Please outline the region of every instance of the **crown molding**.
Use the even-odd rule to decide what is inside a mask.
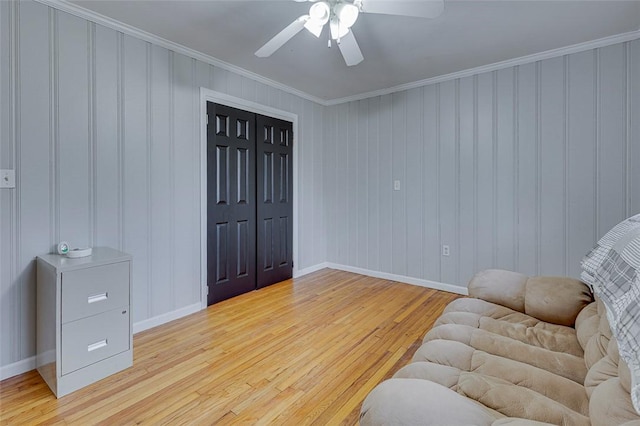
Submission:
[[[443,82],[507,68],[539,61],[607,46],[630,41],[640,39],[640,30],[634,31],[559,48],[520,57],[452,73],[395,86],[388,88],[336,99],[329,100],[322,102],[326,106],[331,106],[345,103],[393,93]]]
[[[34,0],[40,3],[56,9],[79,17],[176,52],[251,79],[323,106],[331,106],[412,89],[434,84],[534,62],[625,42],[640,39],[640,30],[633,31],[577,44],[550,50],[443,75],[420,80],[391,87],[341,98],[326,100],[291,87],[242,68],[228,63],[211,56],[100,14],[64,0]]]
[[[326,104],[325,100],[242,68],[228,63],[211,56],[145,31],[69,2],[66,0],[34,0],[42,4],[73,15],[153,44],[201,61],[222,69],[229,71],[294,95],[322,105]]]

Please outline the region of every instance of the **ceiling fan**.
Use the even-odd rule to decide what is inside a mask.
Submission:
[[[440,15],[444,8],[444,0],[324,0],[320,1],[312,0],[294,0],[299,2],[306,1],[315,2],[311,6],[308,14],[302,15],[277,34],[257,51],[254,54],[259,57],[269,57],[304,28],[319,38],[325,25],[329,24],[330,33],[329,48],[332,40],[336,41],[347,66],[353,66],[362,62],[364,58],[351,28],[355,23],[360,13],[371,13],[408,16],[426,18],[434,18]]]

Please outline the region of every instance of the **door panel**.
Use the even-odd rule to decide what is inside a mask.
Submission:
[[[280,234],[279,239],[279,266],[286,266],[289,262],[289,253],[290,253],[288,241],[289,239],[289,235],[288,231],[289,227],[288,222],[288,217],[281,217],[279,227]]]
[[[229,251],[227,250],[228,244],[228,223],[215,223],[216,231],[215,239],[216,243],[216,254],[215,258],[216,264],[216,283],[221,283],[228,280],[229,274],[228,275],[229,268],[227,256]]]
[[[207,224],[207,233],[208,305],[255,289],[256,253],[256,221],[255,160],[256,156],[255,139],[255,114],[208,102],[207,107],[209,122],[207,129]]]
[[[224,205],[228,204],[229,196],[229,186],[228,163],[228,146],[216,146],[216,159],[215,159],[217,170],[216,174],[217,180],[215,183],[215,187],[217,198],[217,205]]]
[[[273,230],[273,219],[267,218],[263,220],[262,241],[262,245],[260,248],[263,254],[262,256],[262,270],[269,270],[273,269],[273,252],[272,248],[273,240],[272,236]]]
[[[248,196],[252,183],[250,179],[250,175],[249,152],[247,148],[239,148],[237,151],[237,179],[238,183],[237,200],[237,204],[248,204],[249,201]]]
[[[292,123],[268,117],[257,115],[256,122],[258,131],[256,133],[261,136],[257,142],[257,156],[262,160],[257,162],[258,191],[257,220],[259,224],[257,238],[258,247],[257,258],[257,287],[261,288],[292,277],[292,216],[293,212],[292,205],[293,190],[290,177],[292,169],[292,144],[293,138]]]
[[[289,158],[288,154],[281,153],[279,156],[280,161],[279,168],[279,203],[288,203],[289,183]]]
[[[272,203],[273,199],[273,152],[264,152],[262,158],[263,156],[263,172],[259,175],[262,177],[263,187],[263,203]]]

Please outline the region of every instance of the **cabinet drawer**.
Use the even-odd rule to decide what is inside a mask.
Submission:
[[[130,262],[121,262],[113,264],[64,272],[62,276],[61,290],[62,294],[62,324],[82,318],[108,311],[120,306],[129,305],[129,266]]]
[[[62,325],[61,338],[61,369],[62,375],[69,373],[129,349],[130,341],[130,329],[129,310],[127,306]]]

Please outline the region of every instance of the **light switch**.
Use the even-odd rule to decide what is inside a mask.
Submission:
[[[394,189],[395,191],[399,191],[401,187],[400,184],[400,180],[394,180]]]
[[[1,169],[0,172],[0,188],[15,188],[15,170],[9,169]]]

